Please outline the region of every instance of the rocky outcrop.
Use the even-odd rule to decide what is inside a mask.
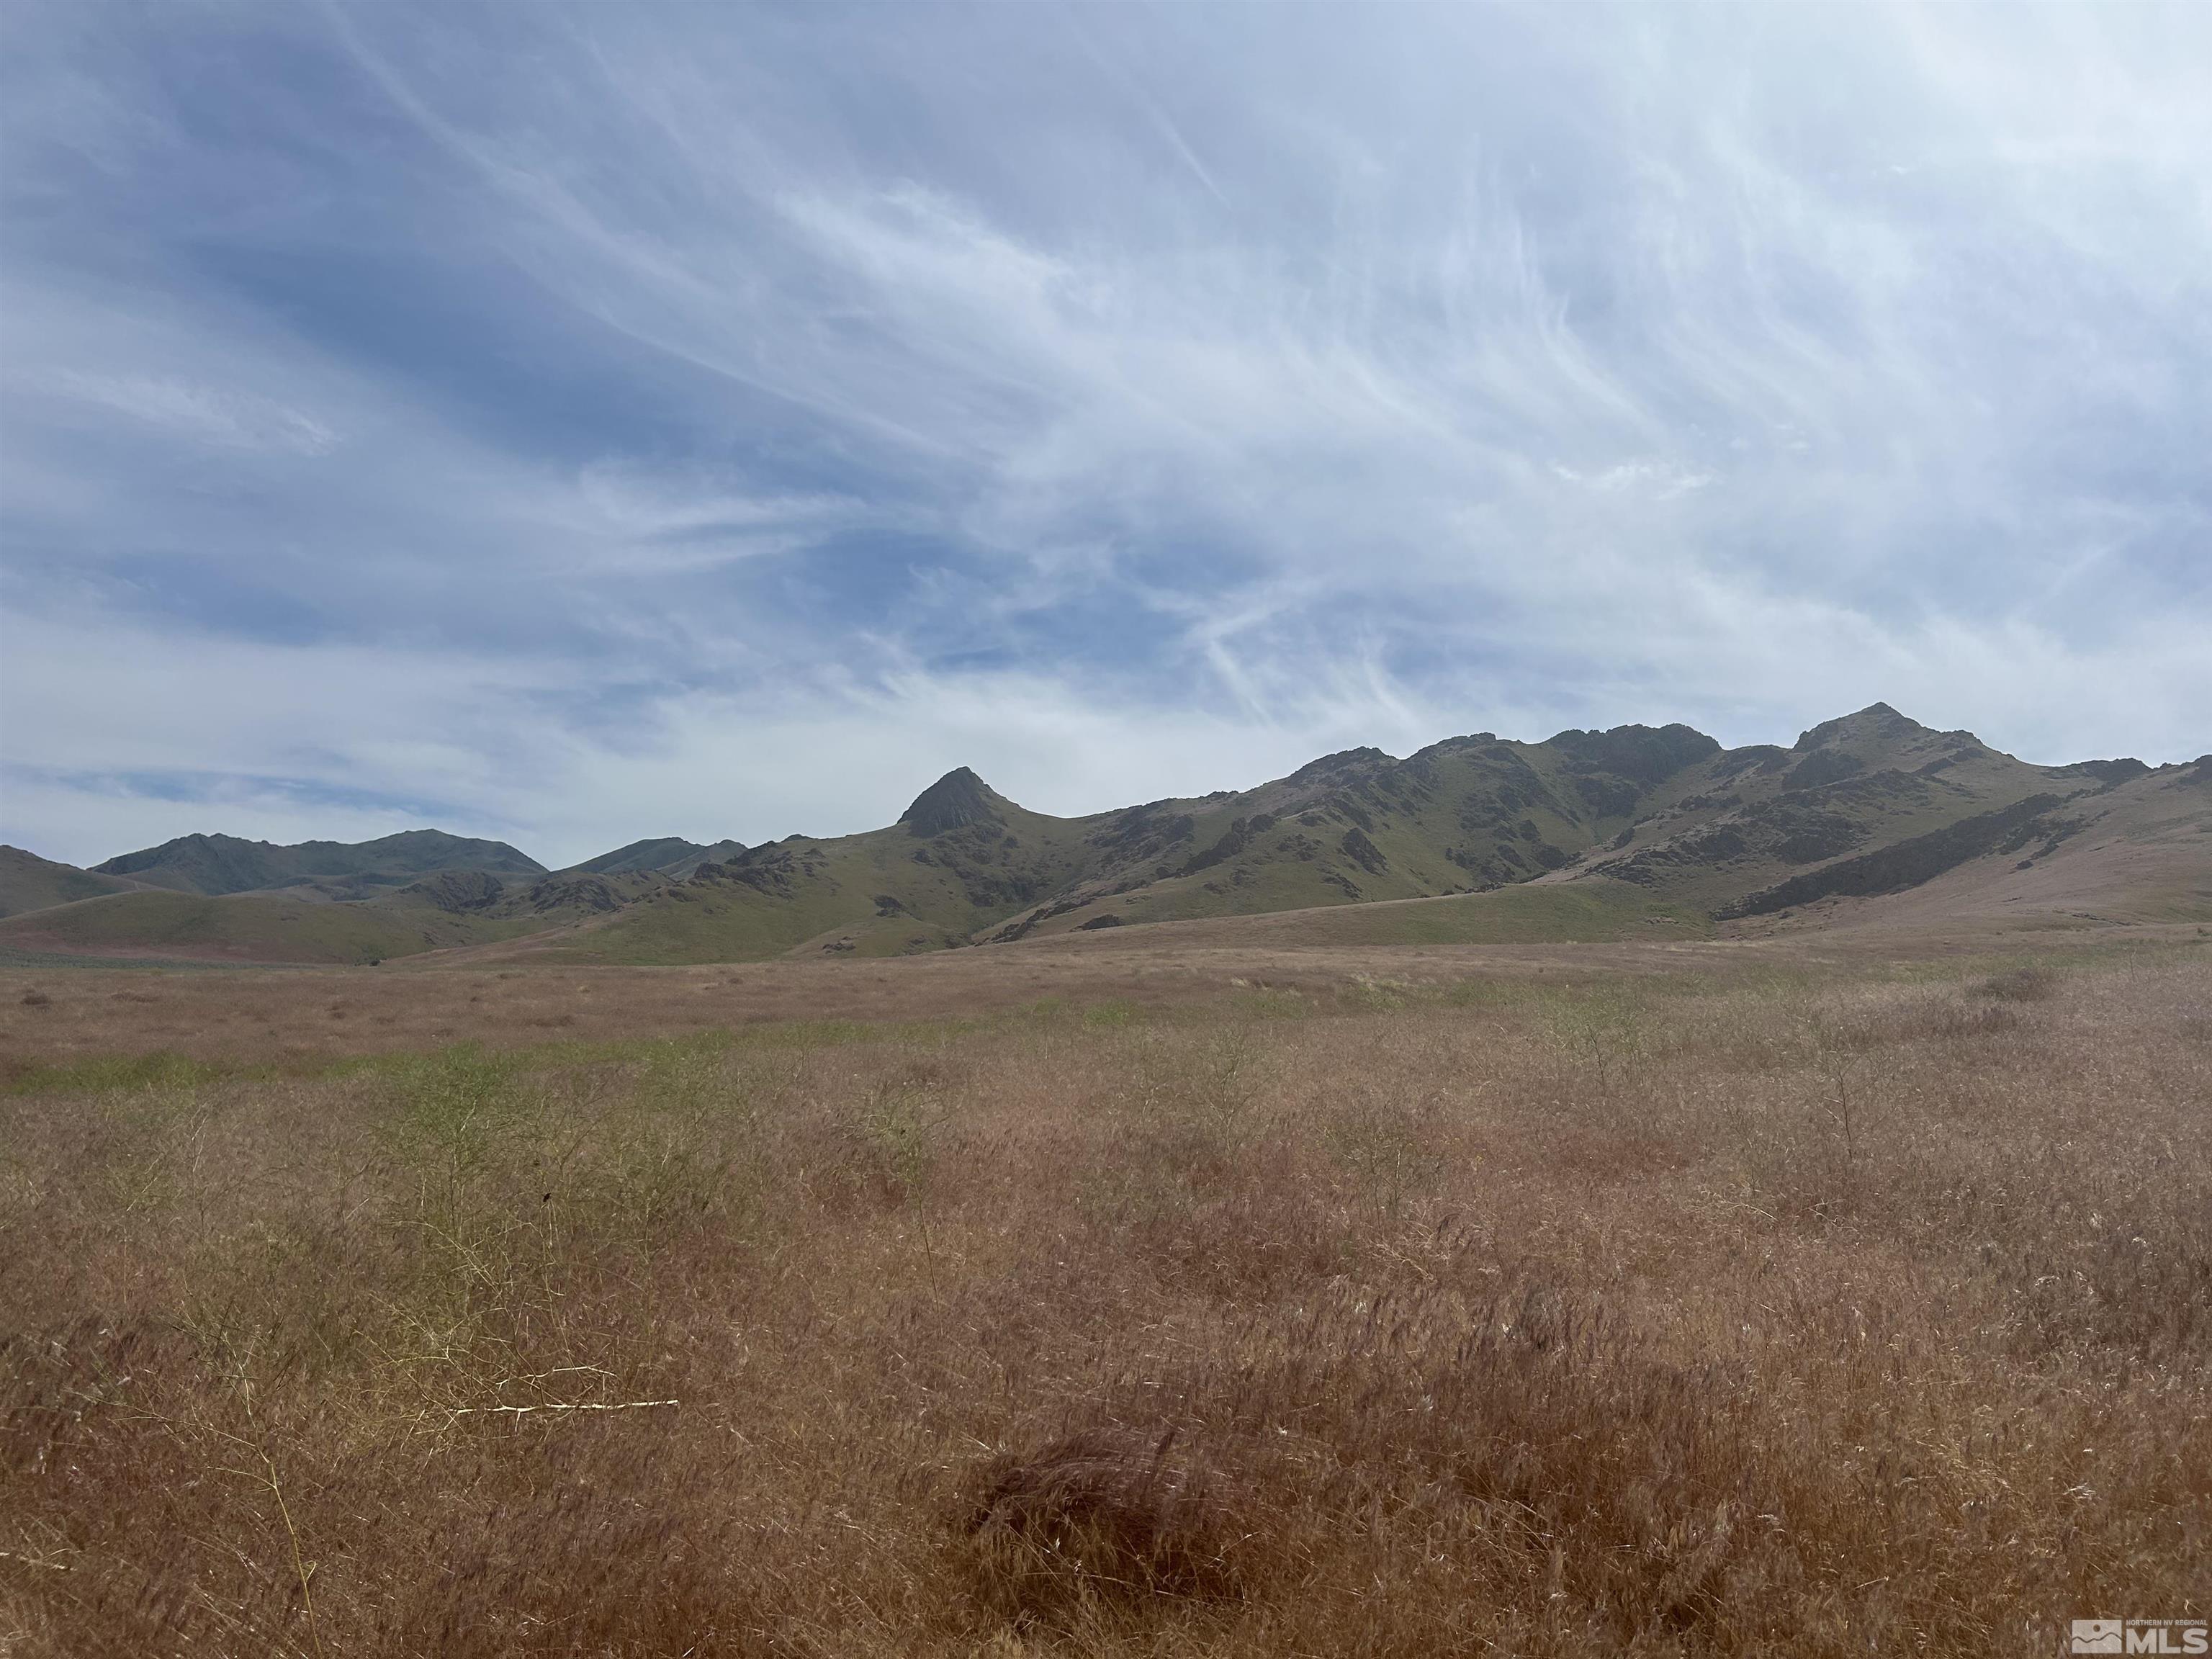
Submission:
[[[970,769],[963,766],[948,773],[916,798],[897,821],[916,837],[932,837],[956,829],[980,823],[1003,823],[999,809],[1000,799]]]

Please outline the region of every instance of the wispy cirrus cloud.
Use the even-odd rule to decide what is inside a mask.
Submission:
[[[225,448],[325,454],[337,445],[337,434],[313,417],[268,398],[172,378],[139,374],[98,374],[65,369],[54,373],[45,388],[60,398],[85,404],[102,414],[118,413],[184,440]]]
[[[70,857],[230,814],[291,824],[321,780],[336,813],[429,811],[562,858],[664,828],[750,838],[882,822],[928,766],[975,763],[1008,792],[1067,811],[1232,781],[1340,744],[1681,717],[1735,740],[1769,738],[1878,697],[2038,757],[2202,750],[2212,493],[2212,118],[2192,86],[2212,26],[2189,10],[1627,12],[1413,11],[411,9],[227,12],[30,7],[11,13],[1,270],[11,320],[0,399],[7,566],[4,834]],[[179,711],[137,732],[114,700]]]

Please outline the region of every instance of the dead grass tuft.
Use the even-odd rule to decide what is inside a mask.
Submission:
[[[2028,965],[2004,971],[1980,980],[1972,988],[1974,995],[2006,1002],[2045,1002],[2057,994],[2062,977],[2048,967]]]
[[[1159,1598],[1233,1600],[1239,1593],[1239,1553],[1249,1535],[1241,1528],[1230,1482],[1195,1457],[1172,1425],[1151,1437],[1118,1428],[1094,1428],[1059,1437],[1028,1451],[1000,1453],[973,1471],[955,1522],[979,1601],[991,1613],[1019,1626],[1040,1620],[1059,1622],[1107,1607],[1130,1612]]]

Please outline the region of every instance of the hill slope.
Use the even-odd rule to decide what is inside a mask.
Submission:
[[[50,860],[12,846],[0,845],[0,919],[86,898],[131,890],[142,884],[130,878],[95,874],[69,865]]]
[[[702,863],[733,858],[747,850],[744,843],[729,839],[709,845],[694,843],[678,836],[642,839],[569,867],[562,873],[590,874],[656,872],[679,878],[689,877]]]
[[[2060,769],[2034,766],[1985,747],[1969,732],[1933,732],[1881,703],[1804,732],[1790,750],[1758,745],[1717,754],[1675,776],[1628,836],[1576,861],[1571,875],[1604,874],[1671,897],[1722,910],[1791,879],[1811,884],[1813,872],[2045,796],[2048,806],[2147,772],[2137,761],[2095,762]]]
[[[2212,756],[2122,778],[2047,810],[2033,799],[2011,813],[1997,813],[1832,866],[1825,882],[1751,894],[1737,906],[1737,932],[1759,933],[1815,927],[2038,932],[2113,924],[2212,923]]]
[[[490,936],[462,925],[440,926],[436,911],[428,912],[426,928],[377,905],[258,895],[216,897],[158,888],[89,899],[0,921],[0,946],[37,952],[264,963],[354,963],[410,954],[441,945],[468,943]]]
[[[0,921],[0,948],[33,951],[270,963],[362,963],[569,927],[614,912],[666,883],[659,875],[544,876],[531,881],[505,882],[484,871],[442,871],[402,889],[365,901],[329,901],[303,890],[212,896],[154,888],[90,898]]]
[[[356,897],[379,888],[397,887],[432,871],[477,868],[507,875],[544,874],[544,866],[503,842],[453,836],[433,829],[400,833],[361,843],[315,842],[284,846],[220,835],[194,834],[94,866],[94,874],[128,876],[144,884],[214,896],[274,889],[305,884],[327,886],[329,897]]]
[[[1879,704],[1804,732],[1794,745],[1729,750],[1683,726],[1566,732],[1533,745],[1482,734],[1442,742],[1401,761],[1370,748],[1328,756],[1260,787],[1063,820],[1025,811],[962,768],[923,792],[891,829],[828,840],[794,836],[713,864],[588,930],[547,944],[569,959],[641,963],[738,959],[789,952],[885,955],[1138,922],[1239,915],[1598,879],[1641,891],[1666,911],[1705,915],[1764,901],[1782,908],[1791,881],[1868,884],[1848,863],[1901,846],[1877,884],[1915,881],[2148,771],[2132,760],[2038,768],[1985,747],[1966,732],[1937,732]]]
[[[1528,891],[1514,902],[1383,912],[1358,927],[1468,938],[1663,927],[1741,926],[1916,890],[1955,870],[2046,859],[2073,845],[2087,823],[2157,824],[2158,854],[2167,909],[2195,904],[2210,844],[2195,837],[2196,774],[2121,760],[2042,768],[1990,749],[1966,732],[1935,732],[1880,703],[1803,732],[1793,745],[1729,750],[1684,726],[1565,732],[1535,744],[1480,734],[1439,742],[1402,761],[1370,748],[1328,756],[1260,787],[1063,819],[1025,810],[963,767],[933,783],[888,828],[829,839],[798,836],[755,847],[647,839],[551,876],[509,847],[423,831],[351,848],[322,842],[290,848],[198,836],[100,866],[100,874],[161,883],[204,908],[255,881],[275,908],[205,910],[126,895],[87,900],[0,923],[0,943],[56,949],[259,951],[266,960],[348,960],[473,944],[561,961],[647,963],[737,961],[787,954],[884,956],[1147,922],[1304,913],[1393,901]]]

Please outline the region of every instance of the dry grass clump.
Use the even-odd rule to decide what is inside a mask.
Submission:
[[[2212,1511],[2212,1137],[2201,1021],[2212,972],[2202,953],[2074,970],[2039,999],[1991,998],[1943,974],[1490,982],[1449,994],[1401,981],[1352,1006],[1276,993],[1182,1018],[1107,1004],[966,1026],[827,1027],[534,1053],[451,1048],[303,1076],[143,1064],[0,1099],[0,1652],[335,1656],[1670,1654],[2055,1651],[2070,1616],[2201,1614]]]
[[[1176,1448],[1178,1429],[1172,1425],[1148,1442],[1125,1431],[1094,1428],[1057,1437],[1029,1451],[992,1455],[973,1471],[953,1524],[970,1552],[969,1567],[978,1599],[988,1610],[1018,1626],[1127,1612],[1155,1597],[1223,1601],[1238,1596],[1243,1506],[1218,1472]]]
[[[2037,1002],[2047,1000],[2057,994],[2061,976],[2050,968],[2039,965],[2027,965],[1992,975],[1976,984],[1972,989],[1978,996],[2008,1002]]]

